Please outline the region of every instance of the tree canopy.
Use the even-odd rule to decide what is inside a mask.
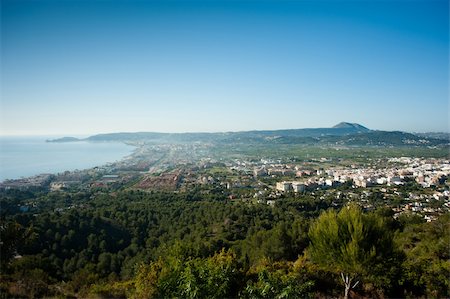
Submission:
[[[393,252],[393,235],[387,228],[383,219],[375,214],[364,214],[358,206],[354,205],[342,208],[338,213],[334,210],[329,210],[321,214],[318,218],[312,225],[309,230],[310,244],[308,248],[308,253],[312,260],[319,265],[340,273],[345,286],[345,298],[347,298],[349,290],[358,284],[357,277],[368,276],[378,264],[383,263]]]

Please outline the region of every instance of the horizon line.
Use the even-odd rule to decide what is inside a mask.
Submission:
[[[44,133],[32,134],[28,133],[8,134],[0,133],[0,138],[7,137],[64,137],[87,138],[93,136],[99,135],[112,134],[130,134],[145,133],[168,134],[217,134],[238,133],[247,132],[270,131],[299,130],[306,129],[331,129],[334,127],[307,127],[303,128],[294,128],[272,129],[256,129],[248,130],[226,131],[180,131],[176,132],[152,131],[112,131],[108,132],[86,133],[71,133],[67,134],[55,133]],[[414,134],[417,133],[421,134],[430,133],[439,133],[450,134],[450,130],[448,131],[413,131],[391,130],[368,129],[370,131],[398,132],[410,133]]]

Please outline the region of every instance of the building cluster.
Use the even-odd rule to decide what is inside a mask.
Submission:
[[[54,175],[48,174],[41,174],[39,175],[38,175],[26,178],[7,180],[0,182],[0,189],[6,189],[4,190],[13,189],[23,189],[37,187],[42,187],[49,184],[50,182],[54,177]]]
[[[356,167],[342,168],[336,168],[324,170],[322,168],[315,170],[314,177],[306,179],[302,181],[284,181],[277,183],[276,189],[280,191],[289,191],[293,190],[297,192],[305,187],[335,187],[349,181],[356,187],[368,187],[376,185],[385,185],[389,186],[402,185],[409,180],[413,180],[425,188],[442,184],[450,174],[450,161],[446,160],[432,159],[410,158],[397,158],[387,160],[393,167],[377,168],[373,167],[369,168],[360,168]],[[311,176],[312,170],[303,171],[297,168],[296,177]],[[255,175],[260,175],[263,169],[259,168],[255,170]],[[297,185],[303,185],[298,190]]]

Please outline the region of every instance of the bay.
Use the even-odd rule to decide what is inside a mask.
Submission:
[[[117,161],[132,153],[135,147],[117,142],[89,142],[85,141],[60,143],[50,142],[45,142],[52,137],[0,137],[0,182],[9,179],[17,179],[23,177],[27,177],[43,173],[57,173],[65,171],[80,170],[100,166]]]

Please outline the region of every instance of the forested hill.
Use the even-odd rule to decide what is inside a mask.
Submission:
[[[169,133],[147,132],[128,132],[101,134],[94,135],[84,139],[78,139],[70,137],[66,137],[59,139],[51,140],[51,142],[69,142],[85,140],[95,142],[104,141],[137,142],[137,141],[156,142],[193,142],[234,143],[280,143],[314,145],[339,145],[362,146],[406,146],[410,145],[419,146],[432,146],[448,144],[448,140],[428,137],[397,131],[378,131],[369,129],[359,124],[353,123],[342,122],[330,128],[308,128],[298,129],[247,131],[236,132],[198,133]]]
[[[220,141],[225,140],[230,141],[235,140],[239,140],[243,138],[254,139],[264,139],[268,137],[306,137],[341,136],[363,133],[372,131],[365,127],[357,124],[352,124],[343,122],[331,128],[309,128],[295,129],[273,130],[261,130],[234,132],[200,133],[163,133],[147,132],[125,133],[120,133],[100,134],[88,137],[87,140],[94,141],[118,141],[145,140],[190,141]]]

